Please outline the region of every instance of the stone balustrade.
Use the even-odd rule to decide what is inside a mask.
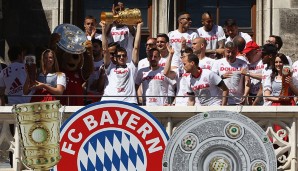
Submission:
[[[277,107],[273,106],[266,107],[260,106],[223,106],[225,107],[218,106],[214,107],[209,106],[203,107],[199,106],[197,107],[193,106],[189,107],[167,106],[158,107],[142,107],[146,110],[153,114],[164,126],[168,134],[171,135],[175,130],[183,121],[196,114],[213,110],[222,110],[238,112],[250,118],[260,125],[270,138],[274,145],[278,166],[278,171],[297,171],[297,127],[296,125],[298,117],[298,106],[281,106]],[[21,164],[20,159],[19,134],[12,134],[10,130],[13,126],[17,129],[15,125],[15,118],[11,111],[12,107],[10,106],[2,106],[0,109],[0,171],[13,171],[26,170],[26,167]],[[82,107],[76,106],[67,106],[60,111],[64,110],[63,119],[65,119]],[[13,160],[11,162],[10,160],[8,151],[11,151]]]

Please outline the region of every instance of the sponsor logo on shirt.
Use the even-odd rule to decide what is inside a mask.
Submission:
[[[234,67],[220,67],[220,71],[240,71],[241,69],[241,67],[238,68]]]
[[[12,84],[10,88],[10,90],[8,94],[10,94],[8,95],[14,94],[18,92],[23,90],[23,87],[19,79],[17,77]]]
[[[253,67],[249,67],[249,70],[259,70],[264,69],[264,65],[260,65]]]
[[[193,91],[202,89],[210,87],[210,85],[208,84],[198,84],[200,85],[193,86],[192,89]]]
[[[142,81],[147,80],[162,80],[163,81],[164,80],[164,76],[156,75],[154,76],[147,76],[142,78]]]
[[[128,31],[122,31],[118,32],[111,32],[111,35],[114,36],[120,35],[124,35],[128,33]]]

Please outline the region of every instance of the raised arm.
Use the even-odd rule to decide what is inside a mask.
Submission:
[[[87,40],[84,45],[86,49],[86,52],[82,53],[84,54],[80,54],[78,55],[82,55],[83,61],[83,65],[81,71],[83,73],[81,73],[84,80],[87,80],[93,71],[94,70],[93,57],[93,49],[92,42],[89,40]]]
[[[141,40],[141,28],[143,24],[143,22],[137,24],[137,29],[136,36],[134,41],[134,45],[132,53],[132,61],[136,67],[138,65],[139,59],[140,44]]]
[[[172,58],[174,54],[175,50],[168,44],[170,43],[167,43],[167,47],[169,54],[169,55],[166,62],[164,69],[164,75],[168,77],[169,77],[171,70],[171,66]]]
[[[100,25],[102,28],[102,46],[104,58],[104,65],[106,69],[110,64],[111,60],[110,58],[110,54],[108,50],[108,44],[106,31],[107,27],[106,23],[103,20],[102,22],[101,20]]]

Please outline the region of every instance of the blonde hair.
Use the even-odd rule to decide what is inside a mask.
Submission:
[[[44,57],[50,53],[52,53],[53,54],[54,62],[52,69],[53,72],[56,73],[54,72],[59,72],[59,67],[55,52],[54,51],[50,49],[46,49],[42,54],[41,57],[41,62],[40,60],[41,64],[41,69],[42,73],[46,73],[47,72],[46,69],[44,62]]]

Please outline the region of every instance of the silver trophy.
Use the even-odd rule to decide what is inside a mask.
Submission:
[[[87,39],[87,37],[83,31],[81,29],[74,25],[70,24],[61,24],[56,27],[53,32],[56,33],[58,33],[61,37],[59,42],[57,43],[58,47],[69,53],[74,54],[80,54],[86,51],[84,44]]]

